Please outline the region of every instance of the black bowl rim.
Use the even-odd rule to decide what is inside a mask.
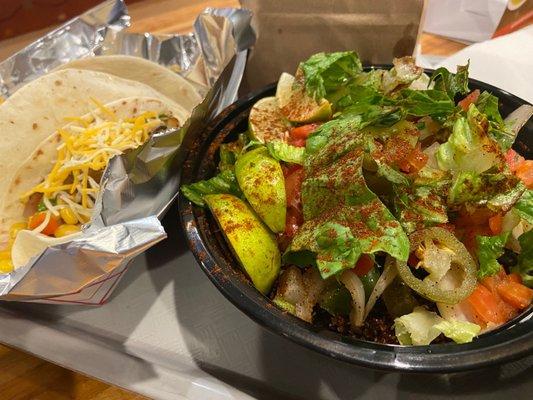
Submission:
[[[380,344],[342,336],[333,332],[319,332],[308,324],[274,306],[268,306],[270,300],[254,289],[250,284],[212,272],[219,269],[217,262],[198,227],[197,220],[202,211],[185,198],[180,191],[178,203],[181,224],[185,231],[189,247],[204,272],[223,295],[241,311],[256,322],[273,332],[309,349],[348,363],[381,370],[436,373],[465,371],[475,369],[524,357],[533,352],[533,319],[530,312],[527,316],[523,315],[510,329],[500,329],[480,337],[471,343],[458,345],[454,343],[436,344],[425,346],[405,346]],[[215,138],[225,125],[251,106],[250,102],[264,96],[275,89],[274,83],[241,98],[226,109],[207,126],[204,137]],[[507,98],[522,105],[530,103],[499,88],[470,78],[470,83],[496,94],[500,99]],[[181,182],[189,182],[187,174],[192,174],[191,166],[196,165],[198,152],[189,151],[182,173]],[[390,65],[375,65],[367,68],[390,68]],[[210,142],[204,143],[200,153],[208,146]]]

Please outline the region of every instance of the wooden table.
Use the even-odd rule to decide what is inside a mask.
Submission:
[[[105,400],[118,399],[127,400],[142,399],[142,396],[132,394],[98,381],[70,371],[32,356],[0,345],[0,400],[7,400],[15,397],[19,399],[80,399]],[[188,0],[145,0],[129,6],[129,12],[134,22],[132,29],[141,32],[175,32],[182,33],[190,31],[192,23],[197,15],[206,7],[238,7],[238,0],[196,0],[192,2]],[[449,55],[465,47],[465,45],[430,34],[423,34],[421,38],[422,53],[441,56]],[[0,60],[4,59],[44,34],[47,30],[30,33],[11,39],[0,42]]]

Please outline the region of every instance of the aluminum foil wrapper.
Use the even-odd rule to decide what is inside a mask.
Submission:
[[[239,9],[207,9],[198,16],[194,25],[194,32],[184,35],[129,33],[126,29],[131,23],[123,0],[109,0],[70,21],[27,47],[0,64],[0,95],[8,97],[21,86],[65,63],[80,58],[114,54],[138,56],[170,68],[195,85],[204,98],[181,128],[167,130],[156,134],[142,147],[112,160],[102,178],[103,188],[96,203],[92,220],[83,230],[83,234],[67,243],[50,247],[24,266],[9,274],[0,275],[0,300],[99,305],[105,302],[126,270],[132,258],[164,239],[166,235],[160,220],[177,195],[179,188],[179,169],[187,151],[187,143],[203,128],[210,119],[235,100],[244,70],[248,49],[256,40],[250,24],[251,12]]]

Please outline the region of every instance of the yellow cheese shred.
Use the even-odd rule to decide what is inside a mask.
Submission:
[[[88,118],[74,117],[67,118],[71,123],[58,131],[61,140],[57,148],[57,158],[50,172],[41,183],[37,185],[21,197],[21,201],[27,201],[31,195],[38,193],[42,194],[45,207],[50,211],[57,212],[57,208],[69,207],[75,211],[77,215],[89,215],[100,188],[95,178],[99,177],[108,164],[111,158],[124,152],[138,147],[147,141],[151,132],[164,124],[156,112],[148,111],[134,117],[122,119],[117,117],[115,113],[97,100],[91,99],[96,105],[100,113],[98,119],[93,116]],[[61,204],[56,206],[49,200],[59,200]]]

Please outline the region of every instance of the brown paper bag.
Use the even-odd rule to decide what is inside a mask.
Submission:
[[[281,72],[294,73],[299,62],[320,51],[356,50],[364,64],[376,64],[391,63],[393,57],[412,55],[416,43],[424,4],[422,0],[251,0],[241,0],[242,7],[251,9],[254,14],[253,26],[259,37],[248,62],[242,87],[243,93],[259,88],[278,79]]]

